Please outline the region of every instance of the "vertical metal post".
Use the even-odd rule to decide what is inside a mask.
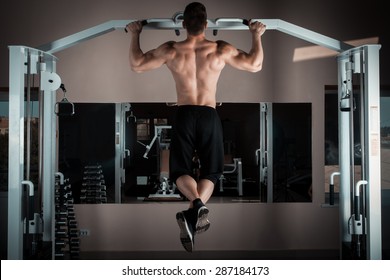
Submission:
[[[260,103],[260,153],[259,157],[260,163],[259,162],[260,173],[260,184],[262,183],[267,186],[267,196],[266,200],[268,204],[273,202],[273,137],[273,128],[272,107],[272,103],[268,102],[263,102],[265,103]]]
[[[273,163],[274,147],[273,142],[274,144],[273,137],[274,139],[273,132],[273,109],[272,111],[273,104],[268,102],[267,106],[266,123],[267,153],[267,187],[268,185],[267,192],[267,202],[272,204],[274,199],[273,194],[274,181],[273,178],[273,167],[274,169]]]
[[[127,121],[126,116],[126,112],[129,112],[131,107],[130,103],[122,103],[121,114],[121,163],[121,174],[122,182],[124,185],[126,177],[125,162],[127,152],[126,145],[126,125]]]
[[[272,123],[273,125],[272,116],[272,103],[260,103],[260,152],[259,159],[260,185],[263,184],[267,187],[266,203],[273,203],[273,157],[272,159],[273,151],[273,132]]]
[[[42,187],[43,183],[43,137],[43,130],[44,108],[43,103],[44,105],[44,96],[43,91],[39,90],[38,92],[39,114],[39,125],[38,150],[38,159],[39,157],[38,164],[39,164],[38,169],[38,191],[40,194],[38,198],[39,203],[38,204],[39,206],[43,205],[43,195],[42,197],[43,191]],[[38,72],[39,82],[41,79],[41,74],[39,70]],[[39,58],[39,64],[41,61],[42,57]]]
[[[353,87],[352,78],[354,71],[354,67],[357,63],[352,62],[350,57],[348,62],[345,63],[346,71],[346,79],[345,81],[346,93],[349,97],[348,96],[349,102],[349,108],[348,112],[349,118],[349,125],[348,127],[350,131],[349,136],[349,142],[350,156],[349,160],[350,176],[350,182],[351,186],[350,190],[352,190],[352,197],[354,197],[355,172],[355,154],[354,149],[355,145],[354,124],[354,111],[356,110],[356,106],[353,91]]]
[[[351,236],[348,232],[348,221],[351,215],[351,184],[350,180],[351,176],[350,163],[350,140],[349,117],[350,111],[343,111],[341,108],[341,101],[338,105],[339,127],[339,154],[340,176],[339,208],[340,241],[341,259],[343,256],[343,243],[351,243]],[[338,58],[338,101],[346,97],[346,87],[345,83],[346,79],[346,63],[349,63],[349,55],[344,54]],[[353,107],[353,104],[349,105]]]
[[[31,76],[31,57],[30,52],[28,49],[26,53],[27,55],[27,66],[26,85],[27,89],[26,96],[26,121],[27,119],[26,126],[26,168],[25,172],[26,176],[25,175],[26,180],[30,180],[31,158],[31,82],[30,84],[31,79],[30,74]]]
[[[266,172],[267,172],[266,168],[267,168],[264,161],[264,157],[266,156],[266,152],[265,133],[265,118],[266,110],[267,108],[266,103],[260,103],[260,116],[259,114],[260,122],[260,127],[259,148],[256,152],[256,157],[259,169],[259,190],[260,200],[264,202],[263,189],[266,184],[266,176],[267,176]],[[222,180],[221,183],[222,185]]]
[[[115,203],[121,203],[121,187],[122,183],[121,179],[122,171],[121,163],[123,162],[122,158],[121,147],[122,140],[121,129],[121,122],[122,104],[118,103],[119,104],[115,104]]]
[[[237,168],[238,168],[237,172],[237,176],[238,192],[239,196],[243,196],[243,186],[242,169],[242,163],[241,159],[237,161],[237,166],[238,164]]]
[[[379,45],[363,46],[363,56],[365,60],[364,67],[365,88],[364,91],[366,108],[365,113],[366,141],[367,145],[366,166],[366,172],[368,184],[366,196],[367,230],[367,259],[381,259],[382,255],[381,214],[381,167],[380,156],[381,152],[380,145],[380,97],[379,74]]]
[[[130,103],[121,103],[115,105],[115,203],[121,203],[121,192],[122,186],[125,182],[125,171],[124,160],[126,156],[125,138],[126,133],[125,132],[126,116],[126,112],[130,111]]]
[[[23,193],[21,184],[23,180],[24,172],[24,78],[26,57],[25,48],[18,46],[9,46],[10,54],[9,83],[10,87],[9,96],[9,155],[13,157],[9,162],[8,176],[9,180],[8,195],[8,259],[23,259],[23,230],[22,207],[22,197]]]
[[[42,149],[43,162],[42,179],[43,201],[43,223],[44,227],[43,234],[43,241],[52,242],[52,257],[54,260],[55,245],[54,247],[55,235],[55,215],[54,217],[55,209],[55,161],[56,139],[56,129],[55,131],[56,121],[54,111],[56,98],[55,91],[48,89],[43,89],[43,120],[40,120],[43,122]],[[45,61],[46,69],[43,71],[51,72],[55,72],[56,68],[56,62],[52,59],[48,59]]]

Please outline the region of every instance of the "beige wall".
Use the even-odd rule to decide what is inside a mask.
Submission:
[[[17,2],[13,1],[3,1],[0,6],[4,12],[0,20],[1,27],[0,58],[0,86],[8,86],[7,46],[15,44],[36,47],[111,20],[122,19],[166,18],[183,9],[189,1],[177,0],[164,1],[154,0],[138,1],[120,0],[53,1],[49,0],[33,1],[22,0]],[[162,102],[175,100],[175,88],[170,74],[165,67],[148,73],[136,74],[129,70],[127,56],[130,36],[121,30],[113,32],[56,53],[59,59],[58,72],[68,89],[68,98],[75,102]],[[279,32],[267,31],[263,38],[265,55],[263,72],[252,74],[233,70],[227,67],[222,74],[218,91],[218,100],[225,102],[242,102],[281,101],[285,102],[306,101],[319,104],[324,84],[337,84],[336,61],[335,57],[301,62],[292,62],[294,50],[311,44]],[[227,17],[250,18],[279,18],[339,40],[350,40],[378,36],[384,41],[384,25],[374,1],[364,7],[353,5],[354,1],[310,1],[300,0],[296,1],[278,0],[274,1],[258,0],[229,1],[228,4],[212,0],[204,0],[208,10],[209,18]],[[176,37],[172,31],[145,31],[140,39],[143,50],[149,50],[168,40],[179,40],[184,38],[186,34]],[[250,32],[240,31],[221,31],[215,39],[224,39],[244,50],[250,50]],[[364,25],[359,25],[355,19],[364,17]],[[388,79],[386,75],[382,75],[382,80]],[[386,50],[383,57],[388,57]],[[214,39],[210,33],[209,39]],[[387,66],[381,66],[386,70]]]
[[[313,204],[214,204],[210,206],[213,213],[213,226],[208,237],[199,237],[199,249],[210,250],[303,249],[325,249],[338,247],[338,232],[337,209],[321,208],[324,198],[324,152],[324,85],[337,85],[337,65],[335,57],[293,62],[294,49],[312,45],[284,34],[268,30],[263,38],[265,54],[263,71],[255,74],[240,72],[227,67],[222,74],[218,91],[218,100],[224,102],[312,102],[313,184]],[[157,0],[133,1],[129,0],[41,1],[2,1],[0,7],[3,12],[0,18],[0,86],[8,86],[8,45],[25,45],[35,47],[113,19],[165,18],[184,8],[188,1],[176,0],[165,1]],[[175,100],[174,84],[169,72],[165,68],[142,74],[131,73],[127,60],[129,37],[123,31],[119,30],[59,52],[58,73],[67,87],[69,100],[77,102],[171,102]],[[381,84],[389,84],[389,67],[386,63],[389,57],[384,19],[377,0],[371,1],[365,5],[356,5],[355,1],[263,0],[220,1],[205,0],[210,18],[227,17],[281,19],[340,40],[351,40],[379,36],[381,45]],[[82,250],[182,250],[178,242],[174,214],[183,205],[174,204],[113,205],[78,205],[76,209],[80,228],[91,229],[91,236],[82,239]],[[153,48],[165,41],[179,39],[170,31],[143,31],[141,42],[144,51]],[[244,50],[249,50],[251,41],[247,31],[221,31],[217,38],[225,40]],[[156,237],[160,234],[167,242],[157,242]]]
[[[227,203],[212,203],[208,205],[210,212],[209,218],[211,222],[210,228],[206,233],[196,236],[195,246],[197,251],[217,251],[221,250],[232,251],[283,250],[337,250],[339,241],[337,220],[338,214],[338,208],[321,208],[317,205],[301,203],[287,204]],[[90,235],[81,237],[81,251],[103,251],[107,252],[124,251],[183,251],[179,236],[179,230],[175,218],[176,212],[181,211],[187,207],[187,203],[173,203],[118,204],[96,205],[76,205],[75,210],[79,228],[90,230]]]

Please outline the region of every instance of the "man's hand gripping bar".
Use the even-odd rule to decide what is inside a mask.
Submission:
[[[143,26],[144,26],[148,24],[148,21],[146,20],[141,20],[142,27]],[[127,34],[128,32],[127,27],[124,28],[124,29]]]

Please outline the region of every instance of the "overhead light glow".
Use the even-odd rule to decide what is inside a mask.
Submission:
[[[306,47],[296,48],[294,51],[293,62],[296,62],[309,60],[330,57],[335,56],[339,53],[337,52],[321,46],[310,46]],[[372,38],[367,38],[348,41],[344,42],[346,43],[353,46],[359,46],[369,44],[378,44],[379,40],[379,37],[370,37]]]

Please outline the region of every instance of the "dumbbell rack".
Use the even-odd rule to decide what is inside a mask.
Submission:
[[[80,203],[94,204],[107,203],[107,198],[105,181],[102,166],[99,164],[95,164],[91,165],[88,165],[84,167],[83,179],[80,197]]]
[[[56,180],[55,191],[55,239],[55,259],[78,259],[80,252],[80,242],[78,225],[76,219],[74,209],[74,200],[69,179],[64,179],[64,183],[61,185],[60,180]]]

